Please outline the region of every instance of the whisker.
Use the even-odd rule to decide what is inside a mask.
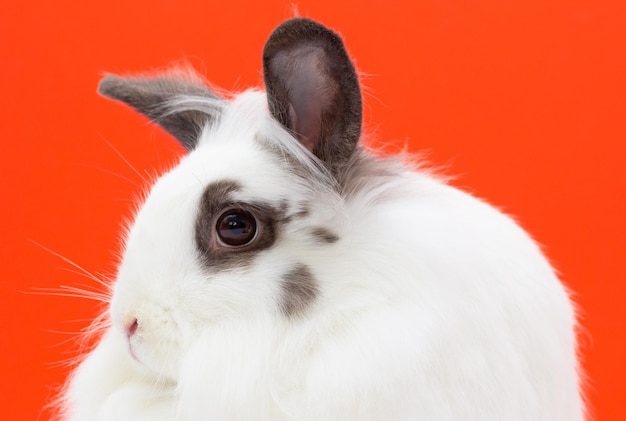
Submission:
[[[102,172],[111,175],[128,182],[137,188],[138,188],[140,189],[144,187],[140,184],[127,177],[113,171],[100,167],[92,165],[86,164],[76,163],[75,166],[78,166],[88,168]]]
[[[67,368],[75,366],[77,364],[77,360],[76,357],[67,357],[67,358],[56,360],[58,361],[53,361],[45,362],[44,365],[45,366],[49,368]]]
[[[51,347],[57,347],[64,344],[72,341],[75,340],[76,335],[80,334],[82,329],[77,331],[69,331],[50,329],[43,329],[43,331],[48,333],[60,335],[67,335],[72,337],[63,340],[56,344],[50,345],[48,346]]]
[[[112,288],[110,284],[105,281],[94,275],[88,275],[82,272],[75,270],[69,268],[59,267],[59,270],[77,275],[93,281],[97,283],[98,285],[103,287],[110,291]]]
[[[64,323],[79,323],[82,325],[84,325],[86,323],[90,324],[94,322],[94,318],[87,318],[83,319],[74,319],[61,321]],[[81,332],[83,332],[88,326],[80,329]]]
[[[111,283],[112,281],[104,276],[104,275],[98,272],[98,275],[106,278],[106,281],[97,276],[92,277],[88,276],[82,272],[75,270],[67,268],[60,267],[58,269],[63,271],[81,276],[94,281],[99,285],[103,287],[108,291],[111,291],[112,289]],[[89,287],[84,285],[82,286]]]
[[[99,291],[85,290],[80,288],[62,285],[58,288],[36,287],[32,287],[30,291],[23,291],[23,293],[31,295],[37,295],[56,296],[63,297],[84,298],[106,303],[110,301],[110,295]]]
[[[96,335],[100,334],[110,327],[110,322],[106,313],[100,313],[100,315],[94,319],[86,320],[80,320],[64,321],[67,323],[90,322],[87,326],[83,326],[77,331],[68,331],[45,329],[46,332],[53,333],[59,335],[70,336],[49,347],[58,347],[72,343],[74,346],[70,349],[63,350],[59,353],[70,356],[64,359],[46,363],[47,366],[54,367],[73,367],[81,360],[76,356],[86,355],[85,348],[94,346]]]
[[[93,274],[76,263],[70,259],[46,247],[34,240],[29,240],[34,244],[53,255],[77,269],[83,274],[89,278],[99,283],[103,282]]]
[[[81,334],[78,338],[78,343],[80,354],[85,354],[85,350],[94,346],[94,340],[101,336],[106,331],[111,328],[111,323],[108,312],[102,312],[89,324],[81,329]]]
[[[100,272],[95,272],[98,276],[100,278],[110,282],[112,281],[112,279],[111,275],[108,275],[104,273]]]
[[[68,349],[68,344],[76,345],[79,342],[78,335],[82,334],[79,332],[57,331],[53,330],[46,330],[47,332],[52,333],[59,335],[70,336],[58,341],[54,344],[48,345],[48,348],[61,348],[59,353],[63,355],[68,355],[72,356],[64,360],[60,360],[50,361],[45,364],[55,366],[59,363],[63,363],[58,366],[65,366],[65,362],[73,362],[76,358],[77,350],[72,351]]]
[[[105,137],[101,135],[100,137],[118,156],[145,184],[148,184],[148,180],[124,157],[122,153],[109,142]]]
[[[52,292],[43,292],[39,294],[41,295],[45,295],[61,297],[82,298],[101,302],[104,300],[100,297],[84,295],[80,295],[72,293]],[[33,292],[33,294],[38,294],[37,292]]]

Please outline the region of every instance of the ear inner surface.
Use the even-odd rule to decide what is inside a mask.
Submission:
[[[272,33],[265,46],[263,57],[264,75],[270,111],[275,118],[288,129],[294,132],[299,141],[325,163],[333,174],[337,173],[355,151],[360,136],[362,117],[362,104],[358,78],[355,70],[338,35],[321,25],[308,19],[297,18],[285,22]]]
[[[102,79],[98,87],[99,93],[106,97],[126,103],[142,114],[154,121],[177,139],[187,150],[191,150],[196,146],[201,130],[207,122],[217,117],[219,112],[215,110],[215,116],[199,110],[187,109],[176,110],[168,107],[168,101],[182,95],[188,95],[205,98],[218,99],[220,98],[201,83],[174,77],[136,78],[124,78],[113,75],[109,75]]]
[[[327,109],[331,108],[334,98],[330,97],[337,91],[335,85],[330,89],[322,89],[325,83],[337,84],[333,81],[324,81],[323,76],[323,50],[315,47],[305,49],[277,53],[270,65],[275,73],[281,71],[288,72],[287,77],[292,80],[292,85],[287,95],[288,99],[289,112],[287,120],[284,124],[292,130],[300,141],[310,150],[314,149],[321,133],[322,115]]]

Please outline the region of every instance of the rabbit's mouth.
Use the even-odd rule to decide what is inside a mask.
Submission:
[[[127,340],[127,346],[128,352],[132,359],[138,363],[148,368],[149,368],[140,357],[141,353],[142,343],[143,342],[139,333],[135,335],[128,335]]]
[[[132,341],[129,340],[128,343],[128,349],[129,353],[133,360],[134,360],[139,363],[141,363],[140,359],[137,356],[134,350],[133,351],[133,346]]]
[[[126,332],[126,346],[129,356],[146,370],[157,376],[161,380],[174,381],[177,375],[176,364],[171,357],[176,354],[174,344],[162,338],[154,343],[147,337],[145,332],[135,326],[135,321]]]
[[[138,356],[135,349],[139,347],[139,344],[142,340],[142,336],[141,332],[138,332],[138,320],[135,318],[126,326],[125,331],[127,339],[128,351],[133,360],[143,365],[144,365]]]

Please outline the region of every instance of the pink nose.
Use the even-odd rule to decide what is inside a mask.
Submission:
[[[127,336],[130,337],[134,334],[138,327],[138,322],[136,318],[128,325],[127,324],[126,330]]]

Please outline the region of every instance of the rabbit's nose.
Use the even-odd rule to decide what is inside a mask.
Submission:
[[[138,327],[138,322],[136,318],[134,318],[126,327],[126,333],[129,338],[134,334]]]

